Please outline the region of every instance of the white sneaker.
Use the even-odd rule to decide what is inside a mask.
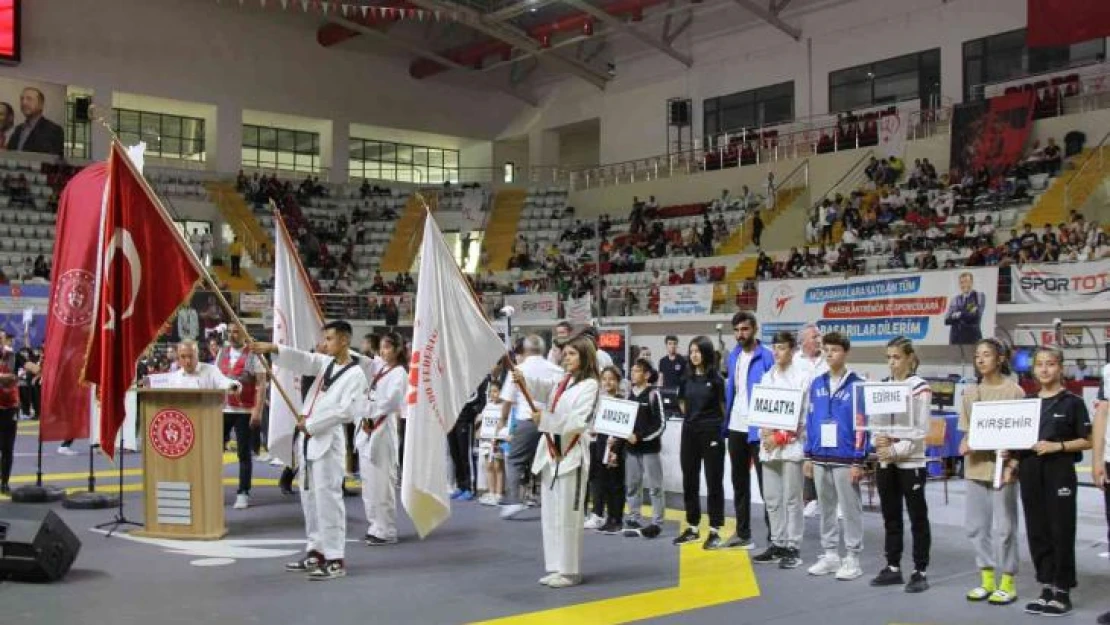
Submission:
[[[504,520],[510,520],[527,508],[522,504],[510,504],[502,507],[500,511],[500,517]]]
[[[551,579],[545,584],[550,588],[556,589],[569,587],[577,585],[581,583],[581,576],[577,575],[558,575]]]
[[[593,530],[600,529],[605,523],[605,519],[597,515],[591,514],[584,523],[583,528],[587,530]]]
[[[78,452],[70,447],[66,446],[60,446],[57,450],[58,455],[71,456],[77,456]]]
[[[836,573],[836,580],[849,581],[861,577],[863,573],[857,556],[850,554],[843,559],[840,569]]]
[[[830,553],[826,553],[820,557],[816,563],[808,569],[808,574],[815,576],[822,576],[838,572],[841,564],[840,559],[837,555]]]
[[[249,506],[249,496],[245,494],[239,494],[236,496],[236,500],[233,506],[233,509],[240,510],[247,509]]]
[[[547,585],[556,578],[561,576],[558,572],[553,572],[547,574],[543,577],[539,579],[538,583],[542,585]]]
[[[275,457],[269,460],[269,465],[275,467],[284,467],[284,462],[280,459]]]
[[[804,510],[804,518],[812,518],[818,516],[819,512],[819,506],[817,500],[812,500],[805,505]]]
[[[255,459],[260,462],[270,462],[273,458],[268,451],[260,454]]]

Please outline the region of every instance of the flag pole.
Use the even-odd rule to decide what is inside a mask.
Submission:
[[[489,316],[481,305],[481,300],[468,279],[456,262],[453,264],[459,278],[466,286],[479,310],[489,325]],[[534,400],[525,385],[520,385],[520,390],[532,412],[537,412]],[[431,209],[418,189],[413,191],[415,196],[425,209],[426,212],[425,219],[434,219],[431,213]],[[514,366],[508,346],[502,359],[507,371],[511,372]],[[511,342],[511,336],[507,336],[507,339]]]
[[[127,167],[132,170],[148,198],[155,207],[159,216],[165,223],[173,234],[180,246],[187,250],[187,258],[200,275],[202,280],[209,289],[214,292],[222,308],[244,335],[248,344],[253,341],[241,320],[224,296],[221,290],[192,248],[177,229],[168,215],[164,205],[151,188],[140,172],[135,171],[134,165],[129,158],[122,159]],[[285,402],[294,414],[298,412],[290,396],[278,381],[274,378],[272,368],[265,358],[259,358],[269,377]],[[123,146],[117,138],[113,138],[113,145],[118,145],[119,149],[123,151]]]

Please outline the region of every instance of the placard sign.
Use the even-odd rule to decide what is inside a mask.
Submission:
[[[908,384],[892,383],[863,383],[862,390],[864,413],[869,416],[891,414],[903,414],[908,412],[911,389]]]
[[[639,406],[637,402],[608,397],[602,397],[600,401],[594,424],[594,430],[599,433],[608,435],[621,439],[627,439],[633,432]]]
[[[481,415],[481,423],[479,431],[479,439],[491,440],[495,439],[498,431],[501,418],[501,405],[487,404]]]
[[[753,387],[750,400],[749,425],[756,427],[792,431],[797,429],[803,405],[803,391],[798,389],[780,388],[758,384]]]
[[[1020,400],[986,401],[972,403],[968,444],[975,451],[996,450],[1024,450],[1032,448],[1038,439],[1040,423],[1041,398]]]

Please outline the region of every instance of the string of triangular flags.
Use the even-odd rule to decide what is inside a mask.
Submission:
[[[325,15],[336,15],[352,19],[360,17],[364,19],[411,20],[423,21],[448,19],[458,21],[461,16],[456,12],[430,11],[418,8],[341,2],[330,0],[237,0],[240,7],[256,5],[260,8],[286,11],[299,9],[304,13],[319,13]],[[218,4],[224,0],[217,0]]]

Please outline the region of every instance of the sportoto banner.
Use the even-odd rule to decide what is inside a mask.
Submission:
[[[531,294],[505,295],[505,304],[515,309],[513,320],[517,322],[531,321],[554,320],[558,318],[559,302],[557,293],[535,293]]]
[[[1110,258],[1091,262],[1058,264],[1028,264],[1020,267],[1011,265],[1012,277],[1011,285],[1012,302],[1023,304],[1035,303],[1046,304],[1063,308],[1071,305],[1092,303],[1110,305]]]
[[[904,336],[924,345],[972,344],[981,338],[993,336],[995,330],[997,267],[954,270],[878,278],[874,276],[846,279],[820,279],[763,282],[759,290],[758,308],[763,342],[769,342],[774,333],[783,330],[796,332],[807,323],[817,323],[823,333],[834,331],[847,335],[855,345],[880,345],[898,336]]]
[[[711,314],[714,284],[695,284],[690,285],[660,286],[660,295],[659,312],[661,316],[702,315]]]

